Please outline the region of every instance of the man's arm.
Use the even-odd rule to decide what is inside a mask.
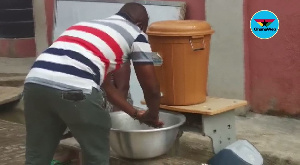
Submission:
[[[119,89],[124,97],[127,98],[129,89],[130,73],[131,73],[130,66],[130,62],[125,62],[122,67],[118,70],[113,73],[113,77],[114,85],[115,85],[117,89]]]
[[[160,86],[156,76],[153,64],[135,64],[134,66],[137,78],[140,84],[143,91],[146,103],[149,109],[150,116],[157,117],[158,117],[159,108],[160,100]]]
[[[129,55],[129,57],[132,61],[133,62],[137,78],[140,84],[143,91],[145,100],[147,105],[149,109],[147,112],[142,115],[140,121],[153,125],[160,127],[164,124],[159,120],[159,115],[158,117],[159,112],[160,96],[160,88],[158,80],[157,80],[153,64],[153,59],[152,57],[153,53],[150,46],[145,33],[140,33],[137,37],[133,43],[131,47],[131,52]]]
[[[130,67],[130,63],[129,61],[125,63],[124,63],[122,67],[118,70],[113,73],[113,82],[116,87],[120,92],[123,97],[127,100],[129,88],[130,74],[131,72]],[[113,111],[116,111],[120,110],[118,108],[114,106]]]
[[[111,82],[111,74],[108,74],[103,82],[101,86],[105,90],[107,98],[112,104],[128,114],[133,117],[137,117],[134,115],[136,115],[137,111],[133,106],[129,104],[125,98],[124,98],[122,94]]]

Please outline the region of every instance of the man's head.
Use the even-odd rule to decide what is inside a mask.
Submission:
[[[142,5],[138,3],[126,3],[120,10],[119,12],[122,13],[126,14],[131,19],[130,21],[134,24],[138,26],[142,31],[146,32],[148,25],[148,23],[149,19],[148,14],[145,7]]]

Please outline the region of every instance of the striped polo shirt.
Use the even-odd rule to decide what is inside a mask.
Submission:
[[[130,60],[135,64],[153,64],[151,48],[146,34],[139,29],[140,28],[126,19],[126,15],[121,14],[117,14],[108,18],[100,20],[95,20],[87,22],[81,22],[70,27],[63,33],[58,38],[49,48],[39,55],[26,78],[25,83],[35,83],[63,90],[78,89],[82,90],[86,93],[90,93],[93,87],[99,89],[106,75],[110,72],[119,69],[122,64]]]

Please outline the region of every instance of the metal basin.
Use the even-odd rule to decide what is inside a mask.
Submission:
[[[164,121],[164,127],[156,129],[157,128],[150,127],[144,124],[140,124],[139,121],[133,119],[125,113],[121,111],[122,112],[114,112],[110,113],[112,122],[112,128],[110,132],[110,144],[111,148],[118,156],[126,158],[137,159],[144,159],[151,158],[165,154],[172,146],[176,139],[180,126],[184,123],[186,119],[184,115],[178,113],[174,113],[162,111],[161,110],[159,114],[160,120]]]

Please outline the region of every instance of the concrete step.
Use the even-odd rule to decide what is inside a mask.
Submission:
[[[0,105],[6,104],[12,102],[16,101],[20,99],[21,99],[21,95],[23,90],[23,87],[8,87],[0,86]]]
[[[16,58],[0,57],[0,73],[15,74],[27,74],[34,62],[36,58],[37,57],[23,58]]]
[[[0,76],[0,86],[18,87],[23,85],[26,77],[26,75],[15,75],[13,76]]]

